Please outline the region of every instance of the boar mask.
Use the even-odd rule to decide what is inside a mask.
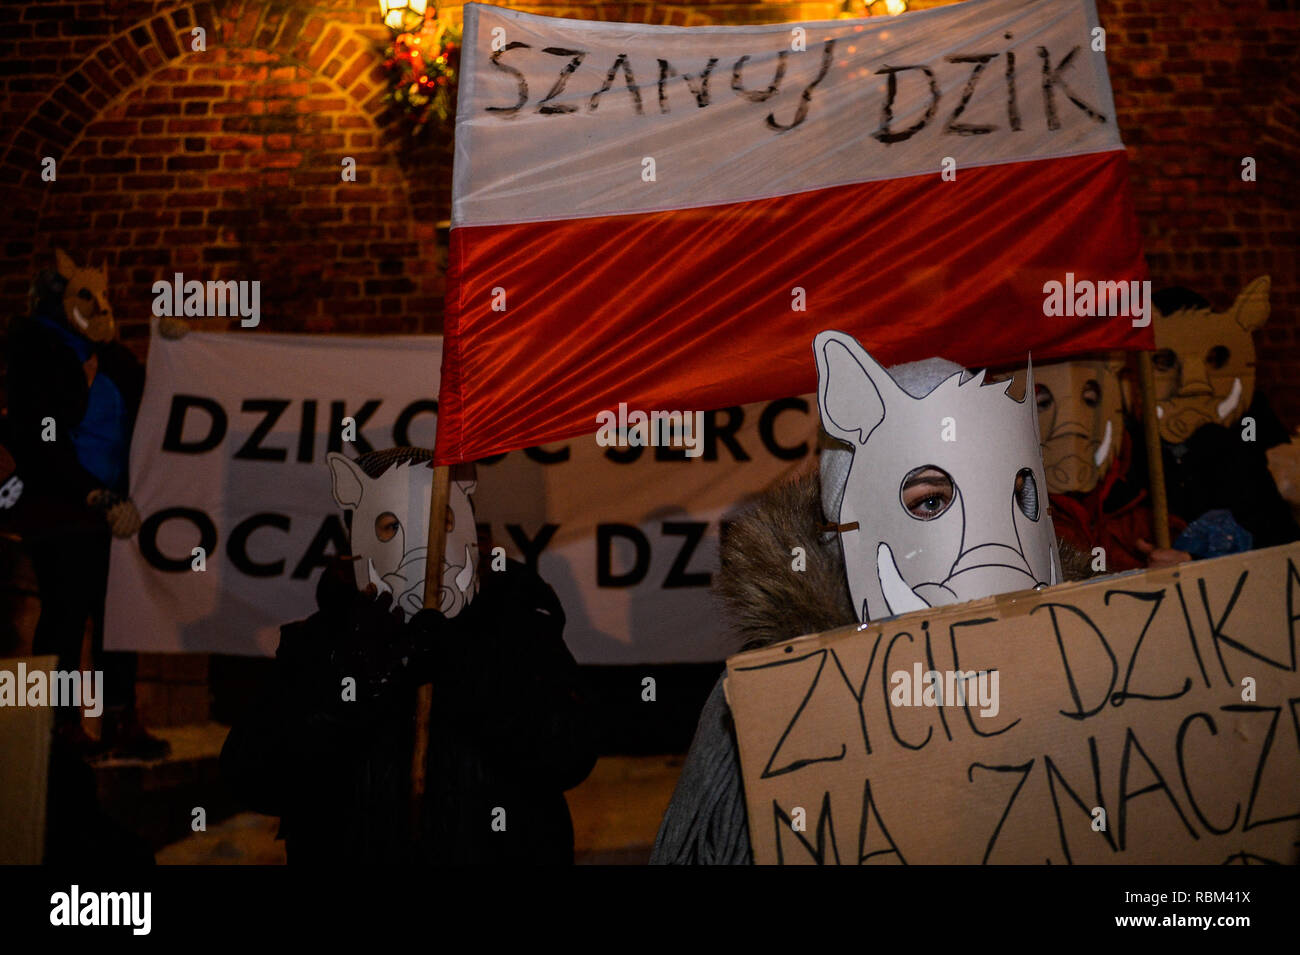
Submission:
[[[116,337],[116,327],[113,312],[107,297],[107,276],[106,265],[102,265],[97,269],[79,267],[63,250],[55,250],[57,271],[67,282],[62,303],[68,325],[80,334],[97,343],[108,343]]]
[[[984,386],[984,372],[967,378],[958,369],[922,397],[907,393],[849,334],[826,330],[815,338],[819,404],[824,430],[849,445],[852,455],[841,490],[827,489],[827,452],[823,452],[823,499],[839,502],[835,515],[853,604],[862,622],[1059,581],[1059,559],[1047,501],[1034,403],[1014,400],[1007,393],[1012,384]]]
[[[1254,397],[1256,352],[1251,332],[1264,324],[1269,315],[1270,277],[1262,276],[1246,286],[1227,313],[1216,313],[1207,308],[1183,308],[1166,316],[1157,310],[1153,319],[1156,350],[1153,359],[1160,437],[1173,444],[1185,443],[1201,426],[1210,422],[1231,428],[1242,416]]]
[[[357,585],[360,590],[373,583],[380,592],[389,591],[408,619],[423,608],[430,499],[433,475],[426,452],[418,459],[399,460],[384,467],[383,455],[392,460],[395,452],[376,452],[379,458],[368,455],[355,461],[335,452],[328,455],[335,503],[351,513],[351,542]],[[453,480],[450,487],[446,537],[437,609],[450,618],[465,608],[477,593],[478,540],[471,498],[477,483],[473,481]]]
[[[1123,359],[1107,359],[1048,363],[1034,368],[1035,394],[1048,492],[1090,492],[1110,469],[1124,436]]]

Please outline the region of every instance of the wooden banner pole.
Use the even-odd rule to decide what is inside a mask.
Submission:
[[[446,513],[449,502],[450,471],[448,466],[436,466],[434,470],[430,501],[430,515],[427,542],[427,554],[423,603],[426,608],[438,608],[446,534]],[[426,773],[433,685],[426,683],[418,687],[415,720],[415,732],[411,766],[411,794],[410,817],[413,838],[419,839],[423,800],[426,789]]]
[[[1162,445],[1159,431],[1152,359],[1152,354],[1147,351],[1138,352],[1139,372],[1139,385],[1142,399],[1144,431],[1151,502],[1153,514],[1153,531],[1155,548],[1166,549],[1171,547],[1168,507],[1164,475]]]

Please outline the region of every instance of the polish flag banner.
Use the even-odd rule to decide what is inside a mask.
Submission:
[[[454,463],[598,431],[597,416],[619,408],[672,411],[707,410],[814,391],[813,337],[824,328],[849,332],[885,364],[940,356],[974,367],[1020,363],[1096,350],[1152,348],[1146,273],[1106,66],[1105,39],[1092,0],[969,0],[954,5],[891,17],[740,27],[681,28],[547,18],[479,4],[466,4],[455,140],[452,224],[436,461]]]

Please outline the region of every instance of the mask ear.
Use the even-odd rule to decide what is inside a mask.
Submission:
[[[356,508],[362,498],[364,484],[368,479],[363,471],[350,459],[339,453],[332,452],[327,455],[327,461],[331,471],[333,496],[337,504],[342,508]]]
[[[1026,379],[1024,393],[1020,402],[1026,406],[1031,418],[1037,444],[1041,444],[1041,436],[1036,397],[1036,385],[1033,371],[1032,352],[1027,356]],[[1010,398],[1010,393],[1014,384],[1014,379],[1003,392]]]
[[[61,249],[55,249],[55,253],[56,267],[59,274],[66,278],[70,278],[74,275],[78,268],[67,253]]]
[[[1238,296],[1229,313],[1237,324],[1248,332],[1260,327],[1267,321],[1270,313],[1269,295],[1271,287],[1271,280],[1269,276],[1261,276],[1249,283]]]
[[[852,336],[836,331],[823,331],[816,336],[813,346],[818,370],[818,400],[823,426],[829,434],[854,446],[864,445],[876,427],[883,421],[889,404],[907,397],[884,368],[873,359]]]

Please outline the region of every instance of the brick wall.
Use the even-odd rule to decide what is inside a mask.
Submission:
[[[192,4],[163,0],[54,1],[0,6],[0,223],[0,315],[21,311],[33,266],[59,244],[109,262],[115,308],[127,338],[143,346],[153,279],[188,270],[207,278],[256,275],[263,281],[263,326],[270,330],[433,331],[441,328],[441,283],[435,224],[448,215],[450,151],[444,135],[413,148],[381,101],[380,47],[387,35],[374,0],[209,0]],[[1290,422],[1300,423],[1300,382],[1286,370],[1300,355],[1295,326],[1298,304],[1296,203],[1290,200],[1297,170],[1298,0],[1202,0],[1196,3],[1099,0],[1121,128],[1132,155],[1135,193],[1155,282],[1190,285],[1224,307],[1244,281],[1265,271],[1274,275],[1274,318],[1261,334],[1260,378]],[[835,2],[590,3],[573,0],[520,7],[551,15],[694,25],[830,18],[839,10]],[[358,183],[344,184],[337,173],[344,154],[358,161]],[[1245,184],[1238,173],[1244,154],[1258,160],[1259,180]],[[39,162],[46,155],[57,160],[58,182],[41,183]],[[207,30],[207,52],[189,49],[194,26]],[[914,0],[913,10],[941,4]]]
[[[435,331],[440,329],[442,284],[435,224],[449,214],[450,149],[445,135],[413,147],[382,103],[381,46],[387,36],[374,0],[207,0],[195,4],[170,0],[53,1],[0,6],[0,317],[23,310],[29,278],[56,245],[109,264],[114,305],[126,338],[143,350],[153,281],[179,270],[202,278],[257,277],[263,282],[263,329],[277,331]],[[1300,79],[1300,0],[1099,0],[1121,130],[1133,161],[1134,192],[1154,282],[1192,286],[1223,308],[1250,277],[1273,275],[1273,318],[1258,337],[1260,381],[1288,425],[1300,425],[1298,238],[1296,191]],[[569,3],[521,6],[524,10],[561,16],[696,25],[832,18],[836,2]],[[194,717],[185,701],[168,698],[161,718]],[[358,182],[344,184],[338,173],[345,154],[358,160]],[[1244,155],[1258,161],[1258,182],[1245,184],[1239,176]],[[49,155],[57,161],[58,181],[40,182],[40,160]],[[190,50],[191,29],[206,29],[207,52]],[[933,0],[914,0],[913,9],[941,5]]]
[[[180,270],[200,278],[257,277],[262,281],[263,326],[274,330],[423,331],[436,329],[442,289],[435,246],[435,222],[447,214],[448,151],[443,143],[405,151],[392,115],[384,111],[379,45],[386,33],[364,3],[311,8],[269,4],[40,3],[0,10],[5,35],[29,38],[7,42],[0,60],[9,73],[5,127],[14,130],[4,157],[5,179],[22,184],[11,210],[22,218],[5,232],[3,311],[20,309],[33,260],[58,245],[109,261],[115,310],[128,339],[146,334],[152,281]],[[40,182],[40,160],[47,155],[57,160],[57,182]],[[344,183],[339,173],[345,155],[357,160],[356,183]],[[206,29],[206,52],[189,49],[194,26]]]
[[[1298,136],[1300,20],[1296,0],[1172,3],[1149,0],[1098,0],[1099,14],[1108,31],[1108,60],[1122,135],[1132,160],[1133,190],[1153,281],[1159,285],[1183,285],[1203,293],[1219,309],[1227,307],[1247,281],[1262,273],[1273,275],[1272,318],[1257,336],[1259,381],[1288,427],[1300,426],[1300,340],[1297,336],[1300,289],[1297,272],[1300,250]],[[1257,160],[1258,178],[1253,184],[1241,180],[1241,160],[1248,156]]]

